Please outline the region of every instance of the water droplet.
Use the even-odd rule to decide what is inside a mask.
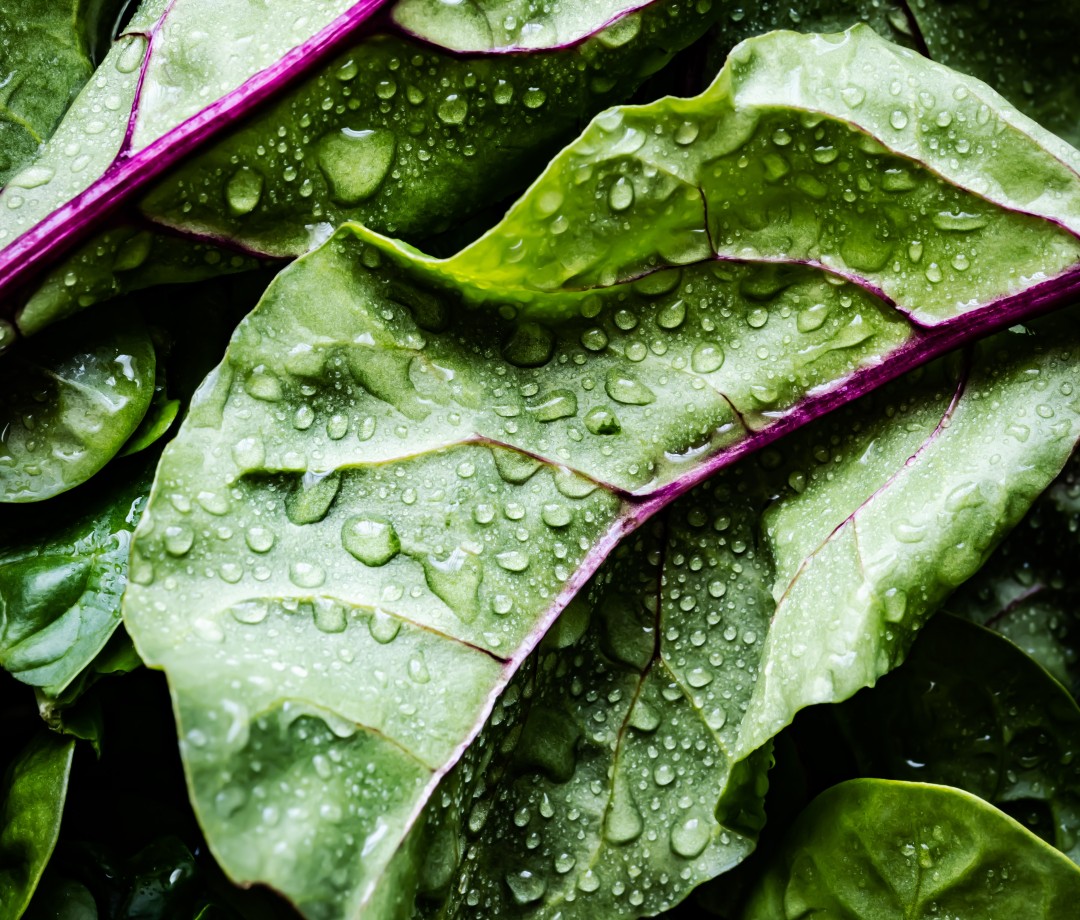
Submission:
[[[681,299],[677,299],[662,308],[657,317],[657,323],[661,328],[669,330],[677,329],[685,321],[686,315],[686,307],[685,302]]]
[[[122,37],[118,42],[122,46],[116,60],[116,69],[121,73],[127,74],[132,73],[139,68],[144,59],[148,43],[146,38],[140,34],[133,34]]]
[[[261,173],[247,167],[242,167],[232,175],[227,184],[225,191],[226,203],[231,214],[235,216],[241,216],[251,213],[258,205],[261,199],[264,187],[264,179]]]
[[[555,528],[561,528],[569,525],[572,519],[572,513],[570,509],[564,505],[553,503],[544,504],[541,514],[542,519],[547,526]]]
[[[270,402],[279,401],[283,395],[283,389],[280,381],[277,376],[263,365],[259,365],[249,374],[245,382],[245,391],[254,398]]]
[[[262,526],[253,526],[247,530],[245,537],[247,544],[252,551],[259,553],[264,553],[269,551],[273,547],[275,540],[275,534],[269,529]]]
[[[554,335],[545,327],[529,321],[519,325],[503,349],[503,356],[511,363],[519,367],[538,367],[547,363],[551,358],[554,348]]]
[[[346,128],[323,137],[318,146],[318,163],[328,183],[331,196],[341,204],[352,205],[365,200],[375,193],[390,170],[395,155],[396,141],[392,132],[385,130],[354,130]]]
[[[342,604],[327,598],[318,598],[314,605],[314,614],[313,618],[316,628],[327,634],[334,634],[343,632],[347,627],[347,613]]]
[[[326,574],[324,569],[317,564],[305,562],[295,562],[290,565],[289,572],[289,578],[297,587],[306,588],[313,588],[321,586],[325,581]]]
[[[865,90],[856,85],[851,85],[841,90],[841,96],[844,102],[850,107],[854,108],[859,106],[865,98]]]
[[[570,390],[554,390],[546,395],[538,405],[529,407],[528,411],[540,422],[550,422],[576,415],[578,408],[576,396]]]
[[[440,103],[437,109],[437,114],[440,120],[447,124],[458,125],[464,121],[468,112],[468,105],[465,99],[457,94],[450,94]]]
[[[397,618],[380,609],[376,609],[369,621],[369,631],[374,640],[381,644],[388,644],[396,638],[401,628],[401,621]]]
[[[542,89],[537,87],[529,87],[525,92],[523,96],[523,102],[526,107],[532,109],[536,109],[540,107],[545,103],[547,96],[546,92]]]
[[[425,684],[430,681],[430,674],[423,656],[422,652],[417,652],[416,656],[409,661],[408,669],[410,678],[416,683]]]
[[[661,716],[658,710],[646,700],[638,698],[630,714],[629,724],[634,728],[645,733],[651,733],[658,728],[661,722]]]
[[[988,220],[986,215],[961,211],[941,211],[935,213],[932,218],[934,225],[943,231],[960,232],[970,232],[986,226]]]
[[[620,422],[613,412],[605,408],[593,408],[585,417],[584,422],[587,429],[594,435],[609,435],[618,434],[621,430]]]
[[[695,347],[691,357],[691,367],[694,372],[702,374],[713,373],[721,368],[725,359],[725,355],[721,346],[712,342],[704,342]]]
[[[755,307],[747,313],[746,321],[751,327],[756,329],[761,328],[767,323],[769,316],[768,310],[763,307]]]
[[[808,307],[800,311],[797,318],[796,323],[798,331],[802,333],[808,333],[818,329],[823,325],[828,317],[829,311],[829,307],[823,303],[819,303]]]
[[[670,841],[673,852],[682,857],[689,859],[695,858],[704,850],[710,839],[711,835],[709,825],[706,820],[696,817],[691,817],[674,825],[670,833]]]
[[[400,541],[392,524],[386,518],[362,517],[349,518],[343,526],[341,539],[344,548],[355,558],[367,566],[376,567],[384,565],[400,552]]]
[[[892,112],[890,116],[890,125],[896,130],[902,130],[908,126],[908,116],[905,111],[898,109]]]
[[[506,872],[505,877],[506,883],[516,904],[523,907],[536,902],[540,900],[546,891],[547,884],[544,877],[525,870],[512,872]]]
[[[609,340],[605,331],[599,327],[591,327],[581,334],[580,339],[581,343],[586,349],[596,352],[603,350],[607,345]]]
[[[304,525],[316,523],[324,519],[333,503],[340,488],[341,478],[340,473],[316,473],[308,472],[302,477],[294,490],[286,497],[285,505],[287,517],[293,524]]]
[[[607,393],[613,400],[628,405],[648,405],[655,401],[655,395],[649,388],[627,373],[613,368],[607,374],[605,380],[605,388]]]
[[[530,560],[527,554],[516,550],[511,550],[500,553],[496,555],[496,560],[500,567],[507,571],[514,572],[521,572],[528,568]]]
[[[609,205],[613,211],[619,212],[628,209],[633,203],[635,195],[633,183],[625,177],[619,177],[609,189],[608,198]]]
[[[471,623],[479,613],[478,599],[479,588],[483,578],[483,567],[479,558],[457,546],[446,559],[440,559],[430,556],[424,560],[425,579],[430,590],[443,601],[462,622]]]
[[[163,542],[166,550],[170,555],[179,557],[188,553],[194,543],[194,532],[188,527],[184,525],[172,525],[165,529]]]
[[[675,131],[674,138],[677,144],[685,146],[691,143],[698,137],[699,131],[699,127],[695,122],[685,121]]]
[[[542,464],[538,459],[516,451],[494,448],[492,452],[497,471],[503,480],[514,485],[519,485],[527,481],[539,470]]]
[[[624,778],[616,776],[614,792],[604,827],[604,836],[611,844],[624,845],[632,842],[640,836],[644,827],[641,815]]]

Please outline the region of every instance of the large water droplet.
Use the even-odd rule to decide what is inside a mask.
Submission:
[[[703,374],[712,373],[720,369],[724,363],[725,355],[721,346],[711,342],[704,342],[695,347],[691,357],[691,367],[694,372]]]
[[[626,210],[633,204],[635,195],[633,183],[625,177],[619,177],[612,185],[609,190],[608,197],[609,206],[615,212]]]
[[[450,94],[440,103],[437,109],[437,114],[440,120],[447,124],[458,125],[464,121],[468,112],[468,105],[465,99],[457,94]]]
[[[605,377],[605,387],[609,396],[616,401],[628,405],[647,405],[655,401],[655,395],[649,388],[627,373],[613,368]]]
[[[506,883],[516,904],[523,907],[541,900],[546,890],[547,883],[544,877],[526,870],[507,872],[505,876]]]
[[[372,196],[388,174],[394,159],[396,143],[394,135],[387,130],[353,130],[347,128],[323,137],[318,149],[318,163],[329,185],[331,197],[346,206],[356,204]]]
[[[480,585],[483,579],[483,565],[477,557],[458,546],[445,560],[429,556],[424,561],[425,578],[431,591],[444,602],[459,619],[466,623],[472,622],[479,613],[478,597]]]
[[[379,517],[363,517],[357,516],[347,520],[343,526],[341,538],[343,547],[355,558],[366,565],[375,567],[384,565],[400,552],[400,542],[394,527],[387,519]]]
[[[503,349],[503,354],[507,361],[519,367],[538,367],[547,363],[551,358],[554,348],[554,336],[546,327],[530,322],[524,322],[519,325]]]
[[[287,518],[294,524],[301,525],[316,523],[324,519],[338,493],[342,481],[339,473],[315,473],[309,472],[304,474],[294,491],[290,493],[285,502]]]
[[[698,817],[691,817],[674,825],[670,833],[670,841],[673,852],[680,856],[689,859],[697,857],[705,848],[711,836],[709,825],[707,821]]]
[[[610,842],[616,845],[625,845],[635,840],[641,835],[644,826],[641,814],[631,794],[625,779],[617,777],[612,801],[605,821],[604,836]]]
[[[226,203],[231,214],[235,216],[241,216],[251,213],[258,205],[261,199],[264,187],[264,178],[260,173],[247,167],[240,167],[228,181],[225,191]]]

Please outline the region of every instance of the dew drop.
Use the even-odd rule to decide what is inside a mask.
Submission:
[[[607,374],[605,380],[605,388],[607,393],[613,400],[628,405],[648,405],[655,401],[655,395],[649,388],[627,373],[613,368]]]
[[[697,817],[691,817],[673,826],[670,835],[671,847],[674,853],[684,858],[691,859],[696,857],[702,853],[708,843],[711,836],[710,830],[707,822]]]
[[[703,342],[696,346],[691,357],[691,367],[694,372],[702,374],[712,373],[722,368],[725,358],[724,351],[720,345],[712,342]]]
[[[242,216],[251,213],[259,204],[263,193],[264,185],[264,178],[260,173],[247,167],[242,167],[232,175],[225,187],[226,203],[230,213],[234,216]]]
[[[343,526],[341,537],[343,547],[355,558],[367,566],[376,567],[384,565],[400,552],[400,541],[392,524],[384,518],[364,517],[357,516],[348,519]]]
[[[395,155],[396,141],[392,132],[385,130],[354,130],[346,128],[327,135],[319,142],[317,160],[329,186],[331,196],[341,204],[354,205],[372,196],[389,173]]]
[[[626,210],[633,205],[635,194],[632,182],[625,177],[619,177],[611,186],[608,193],[608,202],[611,209],[617,212]]]

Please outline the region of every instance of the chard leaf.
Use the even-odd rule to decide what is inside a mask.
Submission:
[[[99,654],[120,624],[120,599],[127,583],[127,562],[131,538],[145,499],[155,464],[141,459],[130,461],[96,480],[91,494],[80,490],[40,506],[6,510],[0,532],[0,664],[18,679],[53,696],[60,695]]]
[[[1054,918],[1071,916],[1080,893],[1080,871],[1069,860],[1011,819],[970,793],[942,786],[875,780],[853,780],[825,791],[806,809],[791,831],[780,854],[770,864],[741,916],[746,920],[777,920],[818,915],[844,920],[876,920],[880,918],[928,918],[942,916],[1036,916]]]
[[[622,100],[650,73],[707,28],[719,12],[680,0],[655,0],[642,6],[622,1],[594,9],[590,4],[556,4],[527,18],[530,54],[492,47],[482,56],[453,54],[455,25],[448,20],[404,38],[391,22],[378,34],[357,33],[346,49],[256,117],[200,156],[189,158],[140,203],[144,217],[186,236],[183,240],[135,226],[108,229],[51,270],[18,314],[18,327],[27,334],[58,318],[118,292],[160,283],[161,269],[174,272],[173,280],[191,280],[251,266],[247,253],[289,257],[305,252],[344,219],[359,219],[381,231],[418,237],[441,231],[455,218],[509,192],[603,105]],[[198,56],[204,83],[215,85],[235,62]],[[151,56],[138,116],[159,95]],[[146,190],[146,182],[129,182],[112,197],[132,202]],[[24,203],[3,221],[28,229]],[[558,42],[571,18],[576,42],[568,48]],[[95,181],[94,193],[113,182],[111,170]],[[206,241],[222,241],[241,254],[224,252]],[[174,18],[184,4],[197,5],[200,0],[184,0],[167,15]],[[511,13],[499,6],[498,19],[505,22]],[[84,224],[101,216],[82,213]],[[235,93],[246,108],[245,89]]]
[[[137,314],[130,310],[116,310],[90,318],[82,318],[48,337],[21,348],[0,367],[0,502],[38,502],[73,488],[97,473],[123,446],[139,426],[153,398],[156,361],[153,343]]]
[[[208,137],[274,94],[281,85],[307,72],[340,48],[377,10],[382,0],[327,0],[279,2],[272,17],[258,4],[217,2],[213,0],[144,0],[35,163],[11,180],[0,196],[6,206],[0,228],[0,286],[13,285],[35,269],[37,260],[68,248],[86,229]]]
[[[74,743],[42,729],[9,766],[0,803],[0,919],[18,920],[29,903],[57,841],[70,772]]]
[[[1072,755],[1080,741],[1080,709],[1064,687],[1013,644],[990,631],[946,614],[939,614],[919,636],[903,666],[885,677],[876,688],[859,693],[836,711],[862,767],[863,775],[950,785],[964,789],[1005,810],[1077,862],[1080,857],[1080,768]],[[985,682],[984,674],[994,674],[992,683]]]
[[[0,11],[0,178],[1,188],[13,174],[34,159],[43,143],[49,138],[69,105],[89,78],[97,61],[100,44],[115,20],[117,0],[26,0],[16,6],[10,4]]]
[[[349,227],[278,276],[196,398],[179,436],[166,451],[134,547],[125,616],[142,656],[170,677],[196,809],[227,872],[280,887],[311,916],[398,915],[416,878],[422,828],[453,798],[447,775],[471,748],[500,695],[564,608],[622,537],[715,470],[946,347],[1068,297],[1071,275],[1024,287],[1048,258],[1051,276],[1074,260],[1075,239],[1058,226],[1070,206],[1065,192],[1040,206],[1053,221],[1016,212],[956,186],[841,125],[768,99],[763,67],[823,81],[829,55],[940,80],[948,91],[966,81],[857,30],[829,38],[778,33],[745,45],[706,96],[603,115],[492,232],[450,260],[431,260],[362,228]],[[899,663],[925,617],[978,566],[1062,467],[1077,440],[1077,409],[1071,387],[1077,342],[1067,323],[1054,322],[1028,340],[1007,333],[975,351],[969,369],[944,363],[820,424],[763,468],[738,466],[688,499],[687,522],[723,533],[737,515],[748,538],[730,539],[733,554],[761,543],[764,573],[748,572],[722,630],[724,582],[695,588],[703,645],[677,627],[660,653],[723,748],[728,771],[758,750],[805,705],[846,698]],[[860,197],[840,195],[816,224],[800,183],[772,182],[756,169],[778,150],[811,169],[810,142],[844,151],[845,174],[916,177],[906,193],[871,185],[863,192],[888,220],[917,229],[933,265],[960,251],[1012,253],[938,280],[886,263],[850,265]],[[762,249],[728,257],[707,247],[720,236],[711,216],[733,187],[765,196],[776,220],[744,227]],[[775,264],[784,214],[821,229],[803,264]],[[604,654],[641,672],[657,654],[637,626]],[[999,140],[1032,168],[1052,172],[1062,165],[1048,151],[1006,128]],[[532,900],[538,869],[482,885],[487,897]],[[715,788],[731,830],[742,829],[743,781]],[[656,149],[696,118],[662,175]],[[586,913],[603,898],[636,910],[613,886],[571,908]],[[548,881],[536,899],[566,911],[560,885]],[[654,910],[686,893],[663,882]],[[682,578],[686,553],[674,553],[666,583]],[[586,203],[604,216],[621,213],[621,235],[608,220],[589,221]],[[698,536],[702,567],[716,537],[706,529]],[[964,168],[934,162],[961,182]],[[649,870],[671,880],[663,861]]]

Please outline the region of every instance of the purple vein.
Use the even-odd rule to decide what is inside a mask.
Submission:
[[[93,184],[14,241],[0,256],[0,291],[10,303],[12,289],[29,279],[43,260],[54,258],[79,242],[98,222],[189,154],[272,97],[284,86],[312,71],[348,43],[388,0],[361,0],[310,39],[291,50],[271,66],[259,72],[232,91],[134,154],[127,148],[133,128],[130,122],[124,147],[104,174]],[[169,10],[150,32],[153,37]],[[139,92],[144,76],[140,73]],[[148,45],[146,61],[152,48]]]

